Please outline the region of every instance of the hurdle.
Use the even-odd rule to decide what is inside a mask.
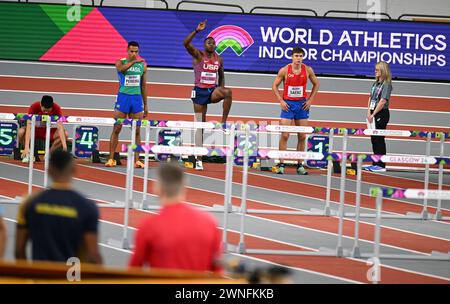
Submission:
[[[439,162],[438,185],[438,190],[442,192],[443,180],[443,162]],[[437,202],[437,209],[435,215],[435,219],[437,220],[441,220],[442,218],[441,205],[442,207],[442,199],[438,197]],[[442,133],[440,141],[440,155],[438,156],[443,157],[444,155],[444,148],[445,138],[443,133]]]
[[[160,121],[155,128],[168,128],[180,130],[194,130],[198,129],[211,130],[216,129],[215,123],[209,122],[201,122],[179,121]],[[157,201],[152,197],[149,198],[147,193],[148,191],[148,187],[149,169],[148,165],[149,161],[149,149],[145,149],[144,160],[145,167],[144,168],[144,178],[143,195],[142,200],[140,203],[140,209],[147,210],[156,210],[160,208],[157,205]],[[154,126],[146,125],[145,144],[150,147],[150,128]],[[156,138],[155,143],[159,142]],[[157,131],[156,137],[158,137],[158,133]],[[187,155],[184,152],[183,155]]]
[[[449,164],[448,158],[443,157],[444,153],[444,148],[445,138],[450,138],[450,133],[438,132],[406,131],[408,130],[387,130],[365,129],[344,129],[349,134],[356,136],[384,136],[407,137],[413,137],[426,138],[426,156],[406,155],[398,155],[394,154],[386,155],[371,155],[360,153],[352,153],[348,155],[348,159],[353,163],[357,162],[360,154],[363,158],[362,162],[382,161],[386,163],[413,164],[425,164],[425,172],[424,189],[428,189],[429,185],[430,164],[439,164],[439,177],[438,186],[442,190],[443,168],[443,164]],[[423,211],[419,214],[409,212],[405,215],[391,215],[383,214],[382,216],[388,218],[421,219],[425,220],[433,218],[428,215],[428,200],[424,198]],[[440,157],[432,157],[430,154],[431,138],[440,138]],[[328,160],[342,161],[344,153],[346,154],[345,136],[343,136],[343,144],[345,149],[340,153],[329,153]],[[361,175],[357,174],[356,187],[356,201],[360,200],[360,194],[357,189],[361,187]],[[363,217],[374,218],[375,214],[360,214],[359,216]],[[346,213],[344,217],[355,217],[356,213]],[[329,197],[330,185],[327,179],[327,198]],[[341,173],[341,179],[340,194],[344,191],[342,183],[343,177]],[[438,202],[438,211],[434,218],[439,219],[440,206]],[[359,173],[362,169],[362,164],[356,167]],[[318,134],[326,134],[327,132],[322,129]],[[341,129],[337,129],[339,133],[343,133]],[[330,171],[328,171],[329,176],[331,177]],[[332,134],[332,128],[329,133]],[[315,131],[318,131],[316,127]]]
[[[245,216],[248,214],[280,214],[303,215],[312,215],[311,213],[300,211],[263,210],[247,209],[246,202],[246,190],[243,189],[241,200],[241,206],[239,210],[241,214],[240,223],[240,230],[239,243],[236,249],[236,253],[243,254],[271,254],[284,255],[307,256],[337,256],[342,257],[350,255],[342,249],[342,245],[338,242],[336,249],[332,249],[321,247],[318,252],[294,250],[278,250],[256,249],[247,249],[245,245]],[[313,152],[287,151],[271,150],[267,151],[267,157],[273,158],[292,159],[319,160],[324,158],[323,153]],[[249,156],[248,149],[244,149],[244,157],[243,188],[247,187],[248,154]],[[339,231],[341,237],[339,238],[341,241],[343,231],[341,228]],[[343,218],[343,212],[339,212],[339,217]],[[324,215],[322,211],[318,214],[313,215]]]
[[[377,214],[360,214],[362,167],[362,161],[378,161],[404,163],[400,160],[406,156],[400,155],[370,155],[353,153],[347,154],[347,137],[349,133],[353,135],[397,136],[406,137],[416,136],[421,137],[427,136],[427,156],[416,157],[414,156],[407,156],[405,158],[412,157],[415,163],[422,163],[426,165],[425,174],[429,177],[429,165],[439,163],[441,171],[443,168],[443,164],[450,163],[450,159],[442,157],[436,158],[430,156],[430,145],[432,137],[441,137],[441,157],[443,154],[443,147],[444,139],[448,134],[436,132],[424,132],[396,130],[347,129],[337,129],[338,134],[342,134],[343,138],[343,148],[342,153],[329,153],[328,158],[327,187],[326,204],[324,210],[317,210],[319,212],[258,210],[247,209],[246,200],[246,189],[242,189],[241,207],[237,210],[241,212],[239,245],[236,247],[236,251],[242,254],[246,253],[255,254],[276,254],[318,256],[357,257],[361,257],[359,246],[359,223],[361,218],[366,217],[379,217],[423,219],[423,212],[420,216],[404,215],[400,216],[392,215],[381,215],[381,209],[377,210]],[[326,212],[329,201],[331,189],[331,164],[333,160],[337,160],[341,162],[341,169],[339,208],[337,213],[339,224],[338,223],[337,245],[335,250],[321,247],[318,252],[310,252],[287,250],[273,250],[251,249],[246,249],[244,236],[245,232],[245,216],[248,214],[280,214],[303,215],[336,215],[334,212]],[[345,191],[346,169],[347,159],[354,163],[357,158],[357,163],[356,204],[356,212],[352,214],[344,212],[345,200]],[[355,222],[355,241],[351,253],[342,247],[344,217],[356,217]],[[289,126],[277,126],[267,126],[265,130],[288,131],[310,132],[310,129],[299,129]],[[243,188],[247,187],[248,157],[248,151],[244,148],[244,164],[242,184]],[[331,135],[330,144],[331,148],[333,142],[334,128],[320,128],[320,134],[327,133]],[[293,154],[300,153],[294,158],[302,158],[307,159],[305,152],[288,152]],[[272,156],[266,151],[260,151],[258,156]],[[282,158],[288,158],[281,155],[275,155],[271,154],[275,157]],[[429,180],[427,177],[425,182],[428,186]],[[442,183],[442,175],[439,181]],[[427,207],[425,203],[424,207],[425,211]],[[436,215],[440,211],[439,206]],[[442,184],[438,185],[442,189]],[[248,138],[248,132],[245,137]]]
[[[226,156],[225,186],[224,193],[224,206],[214,205],[210,211],[215,212],[224,212],[223,225],[223,232],[222,239],[224,251],[228,251],[227,240],[228,213],[232,211],[232,189],[233,167],[233,161],[234,139],[236,128],[235,124],[231,124],[229,127],[229,131],[227,135],[228,139],[228,144],[226,148],[222,150],[222,154],[214,149],[210,149],[203,147],[176,147],[154,145],[150,150],[156,154],[160,153],[167,154],[190,155],[198,156],[203,155],[210,155],[211,152],[214,152],[221,156]],[[212,123],[177,121],[169,121],[165,124],[169,127],[183,129],[195,129],[199,128],[212,130],[217,127]],[[150,210],[158,210],[160,206],[147,206],[143,209]],[[143,182],[147,183],[147,179]]]
[[[20,113],[16,115],[8,113],[1,113],[0,120],[13,120],[30,121],[31,128],[30,133],[30,160],[28,166],[28,194],[32,193],[34,163],[33,160],[34,156],[35,138],[35,130],[36,122],[46,122],[46,128],[45,152],[44,171],[44,188],[48,187],[48,174],[50,141],[50,129],[52,124],[59,123],[76,125],[74,129],[82,123],[93,124],[97,126],[110,126],[118,123],[125,124],[122,122],[111,118],[95,117],[73,116],[60,116],[38,115],[22,114]],[[98,206],[102,208],[123,208],[115,204]],[[11,204],[20,202],[20,198],[17,198],[12,201],[7,202]],[[132,133],[132,143],[135,138],[133,131]],[[74,151],[75,143],[72,146],[72,154]],[[134,123],[134,132],[136,128],[136,123]],[[72,140],[75,142],[75,135]],[[133,129],[133,122],[131,122],[132,127]]]
[[[441,157],[405,155],[397,155],[393,154],[387,155],[376,155],[352,153],[346,156],[350,162],[357,162],[357,168],[358,172],[362,172],[362,162],[381,161],[387,163],[396,163],[407,164],[409,163],[429,165],[438,163],[442,171],[443,164],[450,164],[450,158],[446,157]],[[420,213],[412,213],[408,212],[406,215],[399,215],[383,214],[382,218],[401,219],[413,219],[428,220],[437,219],[436,215],[433,217],[424,212]],[[359,203],[361,194],[360,191],[362,180],[361,174],[358,174],[356,180],[356,198],[357,202],[356,207],[357,212],[359,212]],[[375,214],[365,213],[361,214],[351,213],[345,213],[345,217],[353,217],[357,216],[361,217],[374,218]],[[341,160],[344,156],[340,153],[331,153],[328,157],[335,160]],[[438,189],[442,191],[442,178],[440,178],[438,182]],[[441,213],[439,204],[437,208],[437,214]],[[425,210],[429,207],[425,203],[423,207]],[[424,190],[428,190],[427,186]]]
[[[207,155],[212,150],[202,147],[181,146],[147,145],[141,145],[131,144],[129,145],[123,145],[122,151],[127,151],[127,170],[126,179],[125,200],[123,206],[116,206],[124,209],[124,221],[122,238],[120,241],[113,239],[108,240],[109,245],[126,249],[131,249],[132,247],[130,243],[128,235],[129,223],[129,212],[133,205],[130,194],[133,190],[132,179],[133,177],[131,168],[133,165],[134,153],[143,151],[147,153],[151,151],[156,154],[192,155],[199,156]],[[227,179],[225,185],[225,191],[231,190],[231,181]],[[224,205],[229,204],[230,196],[225,195]],[[224,226],[225,228],[227,226],[227,222],[225,219]],[[226,239],[226,235],[224,235],[225,241]],[[228,150],[226,153],[229,154]]]
[[[246,213],[280,214],[303,215],[314,216],[322,215],[327,216],[336,215],[335,211],[330,209],[331,178],[332,176],[332,162],[328,160],[327,173],[327,189],[325,201],[325,205],[323,209],[311,208],[310,211],[287,211],[265,210],[247,209]],[[260,131],[267,132],[278,132],[301,133],[310,134],[314,132],[316,128],[308,126],[294,126],[272,125],[268,125],[263,127]],[[285,158],[294,160],[298,159],[313,160],[320,160],[324,158],[323,153],[317,154],[310,154],[316,152],[286,151],[283,154],[291,154],[294,158],[285,157]],[[258,155],[261,159],[266,158],[277,158],[275,150],[265,149],[258,149]],[[329,143],[329,149],[333,149],[334,131],[332,128],[328,134],[330,138]],[[246,171],[243,177],[247,178],[245,175],[249,173]],[[346,135],[344,135],[344,141],[346,141]]]
[[[414,188],[405,189],[399,188],[388,188],[372,187],[370,190],[371,196],[376,197],[376,222],[374,232],[374,248],[373,253],[360,254],[361,258],[395,259],[404,260],[422,260],[445,261],[450,261],[450,252],[443,252],[433,251],[429,254],[424,253],[423,255],[384,254],[380,253],[381,225],[382,215],[381,217],[383,198],[396,197],[403,197],[413,199],[433,199],[450,200],[450,191],[438,190],[412,189]]]
[[[244,151],[244,171],[242,185],[241,208],[232,208],[231,198],[233,167],[232,159],[234,147],[233,141],[236,130],[234,125],[230,130],[230,139],[228,147],[224,150],[227,158],[224,203],[222,208],[224,212],[224,249],[228,250],[226,235],[228,223],[228,213],[235,211],[241,212],[241,235],[238,249],[240,253],[250,252],[245,249],[244,237],[245,225],[245,215],[253,213],[313,215],[337,215],[339,219],[338,238],[338,244],[336,250],[336,254],[328,252],[318,252],[312,255],[339,256],[350,256],[342,247],[342,231],[344,217],[357,217],[354,225],[359,225],[360,218],[369,217],[376,218],[378,214],[360,214],[359,210],[360,206],[362,161],[374,161],[374,155],[352,154],[347,154],[347,134],[360,135],[397,136],[410,137],[414,136],[427,137],[427,156],[415,156],[393,155],[375,156],[385,162],[399,163],[402,158],[408,157],[416,163],[426,164],[425,174],[429,174],[430,164],[439,164],[439,190],[442,190],[443,166],[450,163],[450,158],[443,157],[445,138],[449,138],[449,133],[437,132],[426,132],[389,130],[376,130],[376,135],[373,130],[336,128],[338,134],[343,134],[343,153],[332,153],[328,156],[327,189],[327,196],[324,210],[315,211],[282,211],[247,209],[246,203],[247,195],[248,168],[249,156],[248,148],[249,130],[248,126],[244,129],[246,133],[246,143]],[[325,211],[330,208],[331,177],[331,168],[332,160],[340,160],[342,168],[346,167],[347,161],[355,162],[355,158],[359,162],[358,166],[356,213],[344,213],[345,189],[345,170],[341,170],[341,176],[339,209],[337,213]],[[143,208],[147,201],[148,179],[148,160],[150,151],[156,154],[161,153],[187,155],[193,150],[176,151],[176,147],[166,147],[162,150],[153,150],[149,140],[151,124],[143,120],[127,120],[117,121],[111,118],[96,118],[86,117],[82,118],[70,116],[66,117],[65,123],[75,123],[86,122],[100,124],[121,123],[125,125],[131,125],[132,131],[132,146],[136,146],[134,140],[133,124],[136,131],[137,125],[146,125],[145,153],[146,173],[144,170],[144,195],[139,207]],[[259,156],[277,158],[297,159],[323,159],[323,154],[314,156],[314,152],[297,152],[262,149]],[[127,178],[124,205],[106,205],[100,207],[113,208],[128,208],[127,215],[130,208],[135,208],[132,200],[134,171],[132,166],[127,168]],[[206,129],[211,129],[211,123],[187,122],[178,122],[162,121],[157,123],[157,127],[190,128],[202,126]],[[308,127],[278,126],[273,127],[269,126],[267,130],[310,133],[318,128]],[[434,218],[440,220],[449,220],[445,217],[442,217],[441,206],[442,197],[434,197],[424,196],[424,210],[427,211],[428,199],[438,199],[438,207]],[[441,149],[439,158],[430,156],[430,148],[431,138],[440,138]],[[47,125],[56,122],[53,117],[48,118],[30,115],[29,119],[32,126],[37,121],[45,121]],[[409,214],[398,216],[398,218],[419,219],[432,219],[429,214],[422,213],[418,215]],[[359,256],[359,247],[357,242],[359,235],[359,227],[355,231],[355,243],[352,256]],[[330,135],[330,148],[332,147],[334,128],[327,129],[321,128],[322,135],[327,131]],[[33,161],[29,165],[29,191],[31,192],[32,181]],[[124,234],[121,247],[129,247],[128,236]],[[122,151],[127,152],[127,158],[132,160],[136,149],[131,149],[131,159],[128,148]],[[34,156],[34,136],[32,136],[31,144],[30,159]],[[380,214],[380,218],[397,218],[396,215]],[[429,175],[425,183],[424,190],[428,191]],[[46,142],[46,152],[49,148],[49,143]],[[46,175],[48,170],[47,164],[44,170]],[[8,116],[0,116],[12,118],[13,113]],[[133,163],[129,160],[127,166]],[[47,133],[51,129],[47,127]]]

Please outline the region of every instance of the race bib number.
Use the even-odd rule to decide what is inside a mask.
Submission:
[[[288,97],[298,98],[303,97],[303,87],[301,86],[288,86]]]
[[[206,72],[202,72],[201,75],[200,82],[204,84],[216,84],[217,74],[217,73]]]
[[[127,87],[136,87],[140,86],[140,75],[125,75],[125,81],[124,85]]]
[[[370,110],[374,110],[376,105],[376,101],[375,100],[371,100],[370,103],[369,108]]]

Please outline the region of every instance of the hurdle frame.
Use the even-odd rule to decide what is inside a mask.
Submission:
[[[362,258],[371,258],[386,259],[409,260],[420,260],[443,261],[450,261],[450,250],[448,253],[444,253],[433,251],[430,254],[424,253],[424,255],[414,254],[382,254],[380,251],[381,236],[381,232],[382,208],[383,198],[388,197],[384,195],[383,189],[391,189],[394,191],[418,190],[423,192],[428,193],[429,190],[421,189],[414,189],[390,188],[372,187],[370,190],[372,196],[376,196],[376,220],[374,232],[374,250],[372,254],[368,253],[361,253],[359,257]],[[438,196],[441,195],[446,197],[450,197],[450,190],[446,191],[440,190],[435,191]],[[425,197],[428,198],[426,194]]]
[[[224,213],[224,246],[226,252],[228,250],[226,234],[228,223],[227,219],[228,213],[233,211],[231,200],[233,165],[232,157],[234,149],[233,139],[234,139],[235,126],[233,127],[230,133],[230,137],[229,148],[227,151],[227,167],[229,174],[226,179],[225,187],[224,210],[228,211]],[[345,217],[351,217],[350,214],[343,212],[344,201],[345,197],[345,171],[347,160],[346,141],[348,129],[345,129],[343,138],[344,144],[344,148],[342,154],[341,164],[342,168],[341,175],[341,185],[340,190],[343,191],[343,196],[340,192],[339,210],[342,205],[342,212],[338,211],[339,222],[339,226],[338,230],[342,230],[341,226]],[[130,204],[132,198],[133,185],[134,172],[132,162],[126,162],[132,167],[129,171],[127,167],[127,178],[126,185],[129,189],[125,193],[125,201],[123,206],[115,206],[107,205],[101,207],[116,207],[123,208],[128,217],[129,209],[134,207]],[[311,255],[338,256],[342,257],[349,256],[339,244],[342,244],[342,231],[338,231],[338,243],[335,254],[331,252],[305,252],[301,254],[297,251],[275,251],[279,254],[300,255]],[[33,163],[35,139],[35,128],[37,115],[31,115],[30,123],[31,127],[30,149],[29,178],[28,188],[30,194],[32,189],[33,173]],[[430,158],[430,151],[431,139],[434,134],[440,133],[441,146],[440,159],[443,159],[444,150],[444,146],[446,135],[442,132],[427,132],[427,154],[426,158]],[[246,189],[242,189],[241,206],[238,210],[242,212],[242,219],[244,219],[246,214],[255,213],[265,213],[263,209],[258,212],[255,210],[247,209],[246,203],[247,195]],[[246,134],[246,143],[244,151],[244,163],[247,162],[244,171],[248,176],[248,134]],[[377,206],[376,213],[374,217],[381,223],[382,217],[392,218],[392,216],[381,214],[382,203]],[[245,249],[245,242],[239,243],[238,252],[241,246],[244,253],[263,253],[262,250],[254,249]],[[401,254],[399,258],[412,259],[436,259],[436,257],[412,256]],[[442,191],[443,167],[442,161],[439,165],[439,191]],[[429,176],[429,163],[425,163],[426,167],[425,171],[426,179],[424,190],[428,192]],[[50,128],[47,126],[52,123],[50,116],[46,121],[47,125],[46,153],[49,149],[49,136]],[[419,217],[410,218],[404,215],[399,218],[418,219],[431,219],[428,213],[422,212]],[[292,214],[317,215],[307,212],[283,211],[283,213],[277,212],[273,214],[282,214],[285,212]],[[438,197],[438,207],[434,218],[438,219],[438,214],[441,214],[441,203],[442,199]],[[136,120],[132,120],[132,131],[131,136],[135,140],[135,132],[133,132],[133,124],[136,128]],[[428,203],[428,197],[424,197],[424,210],[427,211]],[[449,260],[444,254],[440,254],[438,260]],[[363,214],[358,214],[358,220],[354,222],[359,224],[359,219],[365,216]],[[358,166],[358,172],[361,173],[362,159]],[[128,235],[124,234],[122,247],[124,245]],[[243,180],[243,186],[247,187],[247,176],[245,182]],[[132,160],[135,152],[132,148],[131,155]],[[390,258],[398,258],[394,255],[386,255]],[[367,254],[360,254],[359,257],[367,257]],[[130,159],[129,148],[127,154],[127,158]],[[48,172],[48,167],[45,167],[44,171]],[[344,180],[344,187],[342,187],[342,180]],[[360,249],[354,245],[354,253],[356,248]],[[245,228],[241,231],[244,235]],[[384,133],[378,136],[386,136]],[[245,219],[242,226],[245,227]],[[129,172],[133,172],[133,174],[128,175]],[[440,219],[447,220],[441,216]],[[232,161],[228,161],[229,156]],[[149,182],[146,178],[145,183]],[[358,154],[358,163],[360,159]],[[132,141],[132,146],[135,145]],[[43,117],[48,115],[41,115]],[[328,165],[331,164],[329,160]],[[426,218],[423,217],[425,213]],[[45,185],[45,176],[44,183]]]
[[[341,162],[341,169],[339,209],[337,215],[339,224],[338,225],[337,242],[336,249],[334,254],[331,249],[321,247],[318,252],[283,250],[247,249],[245,245],[245,216],[252,213],[267,214],[282,214],[301,215],[310,214],[303,211],[298,212],[294,211],[285,211],[255,210],[247,209],[246,200],[246,191],[242,190],[241,207],[237,210],[241,213],[239,245],[236,248],[236,252],[242,254],[267,254],[319,256],[353,257],[357,258],[366,257],[372,257],[361,253],[359,246],[359,226],[361,219],[366,214],[360,214],[361,191],[362,171],[362,163],[364,154],[360,154],[352,153],[351,156],[357,155],[356,209],[354,214],[355,218],[355,235],[353,248],[351,252],[347,251],[342,247],[343,229],[344,217],[351,217],[349,213],[344,213],[345,199],[345,190],[347,155],[347,143],[348,129],[343,129],[343,146]],[[248,163],[245,163],[245,158],[248,162],[248,151],[244,150],[244,165],[242,185],[243,187],[247,186]],[[329,198],[331,180],[330,165],[332,157],[329,157],[327,177],[327,198]],[[376,202],[376,206],[380,206],[375,215],[369,217],[375,217],[379,230],[381,221],[378,217],[382,218],[381,203]],[[430,148],[432,133],[427,131],[427,154],[426,159],[430,158]],[[390,130],[383,130],[382,134],[369,134],[377,136],[386,136],[385,132],[397,133],[404,134],[404,131]],[[421,216],[413,217],[405,215],[396,217],[412,219],[423,219],[423,213]],[[406,258],[412,258],[425,259],[416,255],[398,255]],[[444,133],[441,133],[441,155],[443,155],[443,151]],[[375,235],[375,244],[378,237],[378,257],[379,253],[380,238],[378,230],[378,235]],[[429,162],[425,170],[425,174],[429,177]],[[332,127],[329,133],[334,134],[334,130]],[[436,259],[433,256],[427,259]],[[425,182],[428,187],[429,180]],[[329,153],[333,155],[337,153]],[[437,259],[442,261],[442,258]]]

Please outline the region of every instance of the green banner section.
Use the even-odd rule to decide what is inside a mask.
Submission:
[[[7,59],[38,60],[45,53],[93,9],[92,7],[79,7],[62,5],[40,4],[32,4],[4,2],[0,4],[0,42],[0,59]]]
[[[82,7],[55,5],[43,4],[39,6],[48,16],[61,31],[65,34],[68,32],[94,8],[90,7]]]
[[[0,3],[0,41],[3,41],[0,45],[0,58],[5,59],[20,59],[37,60],[52,46],[61,38],[64,34],[38,5],[34,4],[22,4]]]

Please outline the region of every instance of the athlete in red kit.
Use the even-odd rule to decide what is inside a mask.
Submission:
[[[317,93],[319,88],[319,82],[312,68],[302,63],[304,54],[304,50],[299,47],[295,47],[292,52],[292,62],[280,69],[272,85],[272,89],[281,105],[280,124],[289,126],[294,122],[296,126],[308,126],[309,110],[313,100]],[[280,138],[279,145],[279,150],[286,150],[289,136],[289,132],[283,132]],[[306,135],[303,133],[298,133],[298,138],[297,151],[305,151],[305,141]],[[302,164],[302,160],[298,160],[297,171],[298,175],[304,175],[308,174]],[[276,174],[284,174],[284,163],[282,159],[277,166]],[[306,88],[308,77],[313,85],[309,98],[307,97]],[[284,84],[284,89],[282,97],[278,89],[282,81]]]

